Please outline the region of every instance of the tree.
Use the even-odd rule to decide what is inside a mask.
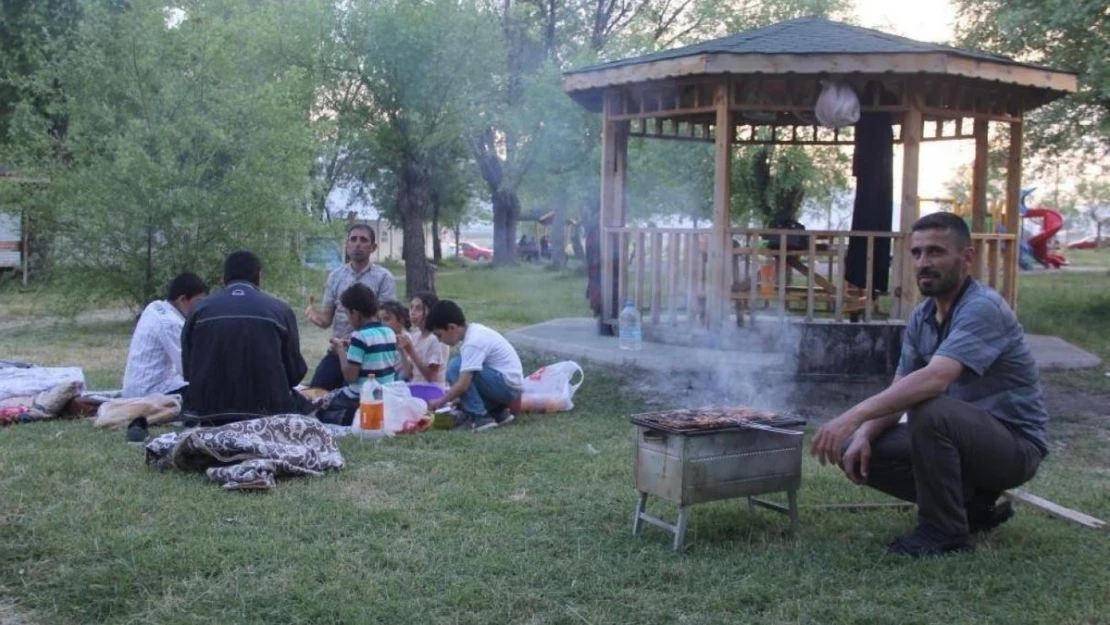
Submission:
[[[843,0],[788,0],[780,2],[753,0],[484,0],[486,8],[494,17],[503,42],[504,55],[496,66],[494,88],[483,98],[476,100],[474,117],[485,122],[468,142],[490,194],[494,212],[494,257],[496,262],[513,262],[516,222],[520,215],[520,191],[528,176],[551,172],[535,165],[544,156],[544,138],[551,131],[545,124],[551,106],[545,80],[558,80],[558,74],[549,69],[563,70],[606,58],[644,53],[808,14],[826,15],[850,6]],[[576,162],[589,163],[596,159],[580,159]]]
[[[365,138],[363,172],[377,180],[372,189],[377,205],[396,212],[404,231],[406,286],[408,295],[431,288],[430,269],[426,260],[424,229],[437,189],[434,179],[444,175],[468,132],[464,106],[473,91],[482,91],[490,54],[497,53],[496,38],[484,32],[487,23],[474,10],[449,0],[432,0],[416,3],[405,0],[389,0],[372,4],[366,3],[341,7],[338,34],[343,48],[333,64],[342,75],[358,81],[363,91],[352,114],[359,120]]]
[[[1104,227],[1110,227],[1110,184],[1103,179],[1096,180],[1086,180],[1079,183],[1076,188],[1077,202],[1082,215],[1095,230],[1097,248],[1102,248],[1102,231]]]
[[[77,285],[75,295],[121,298],[137,307],[156,297],[174,274],[188,268],[215,280],[223,255],[234,248],[249,247],[263,258],[268,277],[296,266],[296,234],[304,230],[307,169],[313,149],[306,113],[312,90],[301,71],[278,60],[280,3],[255,2],[248,6],[231,0],[187,3],[175,20],[168,20],[164,1],[142,0],[107,5],[90,0],[82,4],[81,20],[56,61],[38,69],[36,80],[61,84],[65,94],[58,113],[68,121],[65,137],[53,136],[67,157],[40,162],[54,180],[48,192],[61,213],[62,278]],[[48,131],[49,126],[30,114],[20,117],[17,131],[31,137]]]
[[[1026,136],[1032,149],[1039,152],[1058,153],[1076,147],[1103,155],[1110,153],[1110,67],[1105,61],[1110,49],[1110,14],[1104,2],[1062,2],[1058,0],[957,0],[957,39],[962,45],[1013,56],[1019,60],[1068,69],[1079,73],[1079,88],[1077,93],[1052,103],[1028,116]]]

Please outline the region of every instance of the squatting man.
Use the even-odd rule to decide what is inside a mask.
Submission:
[[[998,293],[969,276],[976,259],[965,220],[946,212],[924,216],[912,226],[911,251],[918,289],[927,298],[915,308],[905,330],[900,361],[892,385],[820,427],[809,451],[823,463],[836,463],[851,481],[918,504],[917,525],[913,532],[891,542],[888,552],[916,557],[972,550],[970,535],[993,529],[1013,516],[1009,502],[996,504],[1003,491],[1030,481],[1047,452],[1046,415],[1035,362],[1016,315]]]

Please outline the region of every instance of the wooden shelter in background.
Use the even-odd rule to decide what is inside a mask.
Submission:
[[[30,217],[26,208],[20,205],[0,205],[0,256],[0,269],[21,269],[23,287],[28,286],[30,254]],[[42,186],[50,183],[47,179],[31,178],[21,175],[5,166],[0,164],[0,184],[27,185]]]
[[[910,227],[919,215],[918,174],[922,142],[966,140],[975,142],[972,230],[979,261],[975,275],[997,289],[1016,308],[1023,117],[1027,112],[1076,90],[1076,74],[1022,63],[1003,57],[918,41],[819,18],[801,18],[695,45],[587,67],[564,74],[564,90],[584,107],[603,114],[601,182],[602,322],[614,321],[619,303],[630,297],[645,314],[645,327],[676,324],[707,330],[724,327],[735,310],[737,324],[764,308],[783,319],[794,308],[808,321],[872,320],[872,314],[883,316],[888,324],[903,324],[918,298],[908,248]],[[901,198],[891,198],[898,214],[891,231],[772,230],[731,227],[729,202],[732,159],[735,146],[759,144],[815,146],[853,146],[853,127],[835,129],[819,126],[813,111],[824,79],[844,80],[860,95],[861,112],[889,112],[895,141],[902,146]],[[712,143],[716,150],[711,229],[633,227],[627,221],[627,149],[630,137]],[[990,123],[1009,125],[1010,141],[1006,185],[1006,216],[1002,232],[986,232],[988,131]],[[862,284],[850,284],[845,277],[845,257],[851,238],[866,240],[867,274]],[[874,290],[873,258],[876,241],[890,240],[891,268],[885,293]],[[803,250],[781,245],[789,234],[806,236]],[[864,98],[866,86],[880,85],[883,97]]]

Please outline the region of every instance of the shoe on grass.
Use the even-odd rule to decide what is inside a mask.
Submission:
[[[914,558],[952,554],[971,551],[975,548],[968,542],[966,537],[952,537],[944,535],[920,524],[911,534],[896,538],[888,547],[887,553],[898,555],[904,555]]]
[[[498,414],[493,416],[493,418],[498,426],[505,425],[515,420],[515,416],[506,408]]]
[[[1007,500],[1001,503],[984,508],[974,509],[967,509],[967,519],[970,532],[975,533],[985,533],[993,530],[1013,517],[1014,513],[1011,502]]]
[[[141,443],[145,442],[148,436],[148,423],[146,417],[138,417],[129,424],[126,433],[126,440],[131,443]]]
[[[460,410],[453,411],[454,421],[454,425],[453,430],[473,431],[477,432],[491,429],[497,427],[498,423],[492,417],[485,415],[478,417]]]

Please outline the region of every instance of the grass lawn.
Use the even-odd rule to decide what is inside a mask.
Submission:
[[[434,432],[377,443],[341,438],[347,469],[322,478],[287,480],[265,495],[224,492],[201,476],[162,472],[145,466],[141,449],[126,445],[120,432],[100,432],[83,422],[51,422],[0,428],[0,624],[89,623],[510,623],[531,624],[872,623],[1110,623],[1110,533],[1083,529],[1023,507],[1014,520],[980,543],[974,555],[913,562],[884,555],[886,542],[913,527],[912,513],[890,511],[850,513],[804,508],[799,533],[785,535],[786,518],[732,500],[694,506],[687,535],[688,553],[675,554],[665,533],[650,526],[633,538],[632,444],[627,415],[643,407],[614,373],[589,365],[573,413],[522,417],[514,425],[482,434]],[[554,317],[585,315],[584,279],[529,266],[502,272],[481,268],[440,272],[440,294],[459,300],[471,318],[507,329]],[[1110,455],[1105,424],[1080,415],[1053,415],[1054,448],[1029,490],[1110,520]],[[45,323],[0,331],[0,356],[60,365],[80,360],[93,387],[118,386],[131,325],[122,320]],[[1020,310],[1029,331],[1060,334],[1110,358],[1110,315],[1103,315],[1110,279],[1102,274],[1023,276]],[[802,505],[885,500],[806,458],[801,496]],[[312,366],[323,351],[325,332],[302,327],[305,356]],[[1094,375],[1074,382],[1077,393],[1099,390]],[[672,516],[674,509],[653,501],[651,511]],[[539,358],[526,354],[526,370],[538,366]]]

